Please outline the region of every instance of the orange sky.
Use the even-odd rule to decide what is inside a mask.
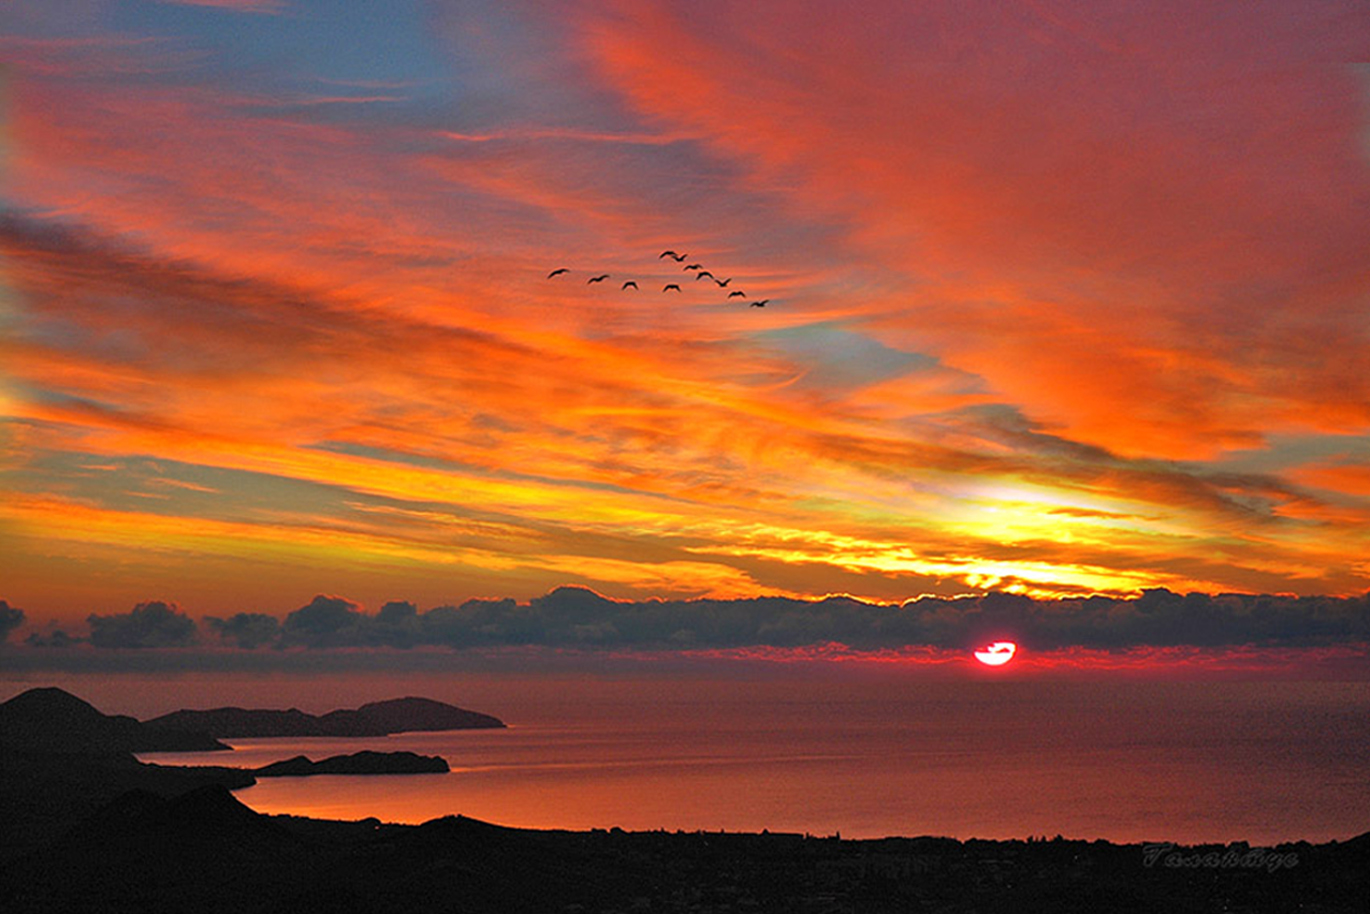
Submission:
[[[1003,589],[1040,595],[1177,590],[1358,594],[1370,589],[1370,114],[1370,19],[1359,4],[894,3],[474,2],[470,3],[108,2],[10,3],[0,21],[0,350],[0,597],[42,618],[77,619],[151,599],[175,600],[193,613],[289,612],[317,592],[430,605],[478,596],[527,598],[571,582],[617,597],[846,593],[880,600]],[[670,247],[748,294],[738,299],[658,254]]]

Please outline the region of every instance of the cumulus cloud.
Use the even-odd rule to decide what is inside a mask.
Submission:
[[[359,605],[340,597],[320,594],[315,596],[310,603],[288,614],[283,623],[281,637],[282,644],[315,647],[359,646],[366,642],[363,631],[371,620],[361,610]]]
[[[522,604],[512,599],[471,601],[421,612],[411,603],[388,603],[374,616],[342,598],[321,596],[286,619],[281,643],[315,646],[396,646],[435,645],[459,648],[534,645],[588,648],[649,648],[680,649],[756,646],[792,647],[839,642],[861,650],[921,646],[963,648],[980,640],[1007,636],[1039,649],[1075,646],[1097,648],[1188,645],[1205,647],[1255,643],[1292,646],[1370,641],[1370,595],[1355,598],[1185,594],[1155,588],[1129,600],[1101,596],[1047,601],[1007,593],[955,598],[926,597],[900,605],[871,603],[844,596],[814,601],[788,598],[615,601],[580,587],[563,587]]]
[[[368,619],[369,640],[390,646],[401,647],[410,647],[423,642],[419,611],[415,604],[405,601],[391,601],[382,606],[374,620]]]
[[[138,604],[127,614],[100,615],[92,614],[87,619],[90,629],[90,641],[97,647],[114,648],[178,647],[193,644],[196,639],[196,624],[173,603],[151,601]]]
[[[29,635],[25,640],[25,644],[31,647],[44,648],[65,648],[84,643],[86,639],[72,636],[60,628],[46,635],[35,632]]]
[[[1348,598],[1236,594],[1175,593],[1165,589],[1148,590],[1134,598],[1093,597],[1047,600],[1000,592],[956,598],[924,597],[901,604],[872,603],[849,597],[808,600],[784,597],[618,601],[580,587],[563,587],[529,601],[477,599],[422,611],[412,602],[393,600],[372,614],[341,596],[319,595],[281,621],[260,612],[204,620],[222,643],[245,649],[265,647],[346,648],[431,646],[457,648],[536,646],[593,649],[702,650],[759,647],[788,649],[838,643],[859,651],[924,647],[960,650],[983,641],[1009,638],[1039,651],[1059,648],[1208,647],[1252,645],[1291,647],[1370,643],[1370,594]],[[123,616],[91,616],[91,643],[103,647],[175,646],[193,643],[195,624],[170,604],[145,602]],[[77,642],[59,631],[48,639],[28,639],[34,646],[63,646]]]
[[[23,610],[9,605],[7,601],[0,599],[0,642],[7,640],[8,636],[24,622],[25,614]]]
[[[1139,646],[1266,644],[1303,645],[1370,641],[1370,595],[1354,598],[1302,597],[1238,594],[1179,594],[1163,589],[1148,590],[1132,600],[1102,597],[1042,601],[1006,593],[957,598],[925,598],[896,606],[839,597],[813,601],[774,597],[745,600],[653,601],[619,604],[583,590],[563,588],[522,606],[488,604],[462,607],[456,614],[467,626],[449,626],[444,633],[447,643],[532,641],[546,644],[699,647],[762,645],[787,647],[836,641],[863,649],[924,645],[959,649],[982,639],[1008,636],[1040,649],[1073,646],[1111,648]]]
[[[204,620],[221,640],[240,648],[252,649],[275,642],[280,637],[281,625],[278,619],[268,614],[260,613],[238,613],[228,618],[208,617]]]

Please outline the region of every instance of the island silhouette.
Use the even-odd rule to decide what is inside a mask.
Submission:
[[[336,912],[508,914],[540,912],[951,912],[1284,912],[1296,910],[1360,914],[1370,893],[1370,832],[1344,842],[1253,848],[1241,843],[1190,847],[1042,838],[962,841],[934,836],[857,840],[787,833],[572,831],[512,829],[455,815],[415,825],[388,824],[373,818],[348,822],[256,813],[231,794],[259,777],[334,766],[366,768],[380,756],[406,756],[410,753],[360,753],[318,763],[299,757],[250,771],[220,766],[168,766],[140,763],[132,754],[184,740],[213,752],[214,737],[107,715],[60,689],[34,689],[0,705],[0,834],[0,910],[7,912]]]
[[[355,710],[335,710],[320,716],[311,715],[294,708],[283,711],[227,707],[210,710],[180,710],[147,721],[147,726],[162,731],[182,731],[208,734],[219,739],[289,737],[372,737],[406,732],[504,728],[504,722],[495,717],[426,698],[406,697],[366,704]]]
[[[252,774],[258,777],[296,777],[318,775],[361,775],[447,773],[451,769],[445,759],[435,756],[426,756],[406,751],[382,752],[366,750],[351,754],[330,757],[319,761],[313,761],[303,755],[252,769]]]

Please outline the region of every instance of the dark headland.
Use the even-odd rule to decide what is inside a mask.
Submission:
[[[164,728],[151,723],[141,723],[132,717],[105,715],[86,702],[58,688],[34,688],[0,704],[0,746],[16,745],[32,750],[93,753],[176,752],[230,749],[201,727]]]
[[[213,725],[221,712],[182,712],[142,723],[131,717],[106,715],[82,699],[56,688],[34,688],[0,704],[0,823],[0,861],[40,846],[129,791],[140,791],[167,799],[210,785],[230,790],[251,786],[257,778],[337,774],[392,775],[450,771],[445,759],[406,752],[364,752],[312,761],[302,755],[253,770],[220,765],[168,766],[139,762],[134,753],[231,750],[207,731],[187,726],[201,714]],[[307,718],[304,735],[319,735],[317,726],[307,721],[332,720],[338,729],[349,728],[371,735],[420,730],[504,727],[496,718],[426,699],[404,698],[313,718],[300,712],[226,710],[239,719],[277,721],[282,714]],[[281,735],[295,735],[284,727]]]
[[[852,840],[792,834],[531,831],[505,828],[457,816],[411,826],[259,815],[230,793],[252,779],[237,768],[145,766],[132,757],[128,725],[100,723],[57,689],[0,704],[0,807],[6,840],[0,848],[0,911],[233,912],[586,912],[1076,912],[1363,912],[1370,893],[1370,835],[1318,845],[1177,847],[1071,840],[960,841],[935,837]],[[43,701],[65,710],[62,723],[88,729],[95,741],[39,735],[9,726],[25,712],[29,724]]]
[[[302,755],[253,769],[252,773],[257,777],[291,777],[332,774],[341,775],[371,775],[394,774],[445,773],[451,771],[448,763],[441,757],[419,755],[408,751],[386,752],[363,751],[349,755],[335,756],[319,761],[313,761]]]
[[[501,728],[506,725],[496,717],[424,698],[407,697],[366,704],[355,710],[336,710],[320,716],[311,715],[293,708],[285,711],[228,707],[210,710],[181,710],[147,721],[148,725],[159,729],[207,733],[219,739],[289,737],[372,737],[406,732]]]

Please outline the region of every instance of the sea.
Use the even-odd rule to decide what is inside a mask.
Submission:
[[[148,763],[256,766],[302,754],[314,759],[369,749],[443,756],[452,768],[447,774],[262,779],[236,796],[258,812],[413,823],[454,814],[526,828],[786,832],[859,838],[934,835],[965,839],[1046,837],[1196,843],[1245,841],[1253,845],[1342,840],[1370,831],[1370,682],[1305,681],[1169,681],[932,679],[808,666],[796,669],[740,664],[724,669],[517,672],[353,670],[344,672],[98,673],[0,679],[0,699],[37,684],[62,686],[107,712],[149,717],[182,707],[296,707],[315,713],[408,694],[428,697],[499,716],[508,729],[399,734],[375,739],[232,739],[233,752],[142,755]]]

